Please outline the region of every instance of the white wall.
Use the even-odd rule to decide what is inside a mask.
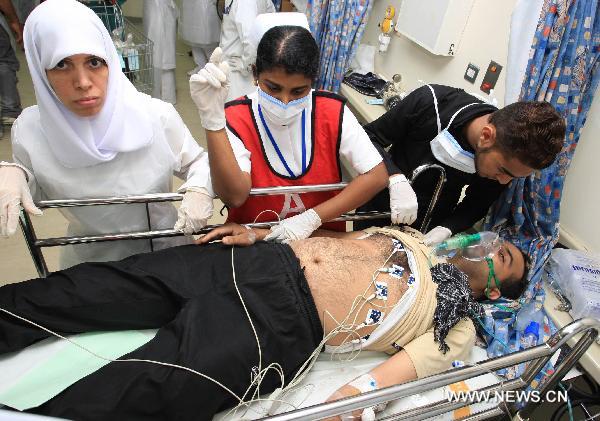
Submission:
[[[510,16],[516,0],[495,1],[491,0],[475,0],[470,16],[457,52],[454,57],[436,56],[395,31],[388,50],[385,54],[376,53],[375,70],[388,78],[397,73],[402,74],[404,89],[411,90],[419,86],[419,79],[429,82],[445,84],[462,88],[468,91],[486,95],[478,89],[491,59],[505,67],[507,57]],[[386,7],[391,4],[399,10],[401,0],[386,1],[382,0],[375,0],[371,16],[362,42],[377,46],[377,38],[380,32],[378,24],[384,17]],[[466,67],[470,62],[479,67],[480,71],[475,84],[468,83],[463,77]],[[501,106],[503,103],[505,84],[505,69],[503,69],[496,86],[495,93]]]
[[[561,242],[565,243],[571,247],[581,248],[600,253],[600,225],[598,221],[600,214],[600,189],[598,183],[598,159],[600,155],[600,106],[600,90],[597,90],[594,100],[590,109],[570,168],[566,179],[561,206]]]
[[[389,79],[395,73],[401,73],[405,90],[411,90],[419,86],[419,79],[429,82],[445,84],[462,88],[469,92],[474,92],[484,95],[479,89],[485,71],[491,59],[502,65],[506,66],[511,12],[517,0],[475,0],[459,49],[454,57],[436,56],[401,35],[394,33],[388,51],[384,54],[376,53],[375,70]],[[597,92],[566,180],[561,209],[561,241],[570,247],[583,248],[600,253],[600,224],[596,219],[600,214],[600,190],[597,183],[597,161],[600,155],[600,92]],[[398,10],[402,0],[375,0],[371,16],[362,42],[377,46],[378,24],[384,17],[386,7],[391,4]],[[463,76],[469,61],[480,68],[480,72],[474,85],[464,80]],[[506,69],[504,68],[499,78],[495,91],[500,106],[503,105]]]

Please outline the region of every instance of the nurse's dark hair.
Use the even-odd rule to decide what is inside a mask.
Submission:
[[[545,168],[551,165],[562,148],[565,139],[566,127],[564,119],[551,104],[544,102],[531,101],[527,102],[516,102],[494,112],[488,121],[496,127],[496,144],[506,157],[515,158],[525,165],[537,170]]]
[[[315,40],[308,30],[299,26],[277,26],[268,30],[263,36],[258,46],[256,62],[254,70],[254,76],[257,77],[264,71],[268,71],[277,68],[282,68],[287,74],[301,74],[315,81],[318,75],[319,63],[319,50]]]

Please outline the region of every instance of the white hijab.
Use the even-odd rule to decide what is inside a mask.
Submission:
[[[147,95],[138,92],[122,72],[117,51],[104,25],[91,9],[74,0],[47,0],[33,10],[26,22],[24,33],[25,53],[35,89],[42,129],[55,156],[65,166],[71,168],[87,167],[111,160],[120,152],[134,151],[150,144],[153,137],[152,123],[146,111]],[[60,60],[76,54],[89,54],[98,56],[106,61],[109,71],[105,102],[100,112],[93,117],[81,117],[71,112],[58,98],[47,79],[46,70],[54,68]]]

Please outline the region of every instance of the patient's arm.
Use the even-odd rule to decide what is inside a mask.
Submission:
[[[402,350],[391,357],[384,362],[373,369],[370,373],[378,383],[378,388],[383,388],[413,380],[417,378],[417,373],[410,357],[404,350]]]
[[[196,244],[205,244],[216,240],[220,240],[227,245],[248,246],[254,244],[256,241],[261,240],[270,232],[266,229],[251,229],[239,224],[233,223],[227,223],[222,226],[214,229],[197,240],[196,239]]]
[[[410,357],[403,349],[373,369],[368,373],[377,383],[377,389],[379,389],[406,382],[417,378],[417,373]],[[335,392],[326,400],[329,402],[356,395],[364,392],[349,383],[334,391]],[[360,419],[362,410],[353,411],[353,415],[356,419]]]

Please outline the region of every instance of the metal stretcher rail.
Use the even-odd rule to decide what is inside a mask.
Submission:
[[[554,354],[576,335],[583,333],[575,345],[568,351],[539,392],[542,398],[546,392],[556,387],[558,383],[576,363],[598,336],[600,329],[600,320],[585,318],[573,322],[559,330],[544,344],[500,357],[487,360],[472,366],[454,369],[418,380],[370,392],[329,403],[316,405],[266,418],[271,421],[316,420],[348,413],[360,409],[421,393],[525,362],[531,361],[524,372],[520,377],[473,390],[482,392],[489,391],[491,396],[497,391],[525,390]],[[459,401],[441,400],[427,405],[378,418],[378,420],[420,420],[432,417],[479,402],[484,402],[484,393],[472,393],[469,400]],[[532,399],[519,409],[517,404],[500,402],[494,407],[465,418],[469,420],[480,420],[502,415],[521,420],[527,420],[536,406]]]
[[[40,239],[36,236],[35,230],[30,217],[26,212],[20,211],[20,225],[35,266],[40,277],[46,277],[49,273],[41,248],[49,247],[109,241],[150,239],[155,238],[171,237],[184,235],[182,231],[171,229],[121,233],[111,233],[94,235],[63,237]],[[35,203],[40,209],[55,208],[127,204],[145,204],[148,221],[150,221],[148,203],[181,201],[184,194],[174,193],[160,193],[106,198],[93,198],[58,200],[46,200]],[[251,189],[250,196],[259,196],[340,190],[347,186],[347,182],[308,186],[285,186]],[[427,171],[432,170],[439,172],[439,178],[420,228],[424,232],[429,224],[432,212],[438,200],[446,180],[446,175],[443,167],[437,164],[427,164],[418,167],[412,172],[411,184],[422,174]],[[331,222],[346,221],[353,221],[371,219],[389,218],[391,212],[378,212],[374,211],[348,214],[344,214]],[[249,225],[256,228],[268,228],[277,222],[265,222]],[[194,234],[204,234],[218,226],[212,225],[199,230]]]

